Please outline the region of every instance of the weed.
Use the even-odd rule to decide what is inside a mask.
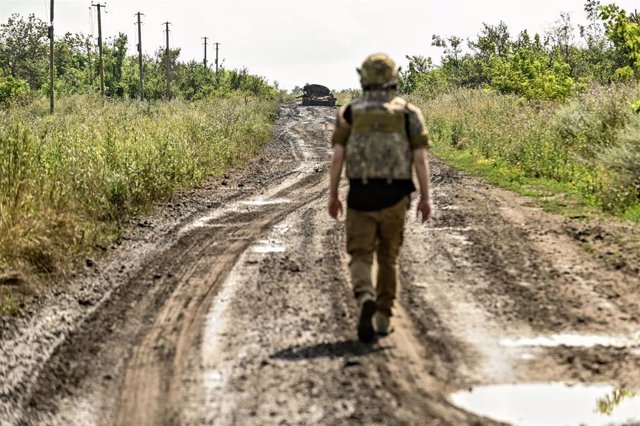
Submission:
[[[630,219],[637,218],[640,201],[640,149],[640,120],[630,106],[638,96],[638,87],[633,84],[604,87],[595,87],[563,103],[524,100],[515,96],[498,94],[489,91],[460,89],[434,99],[418,97],[411,100],[422,108],[435,145],[435,153],[463,169],[483,176],[500,185],[526,194],[528,188],[548,189],[555,194],[568,194],[572,206],[577,203],[594,206]]]
[[[0,112],[0,273],[19,263],[28,266],[29,272],[42,274],[56,271],[73,255],[116,233],[129,217],[147,208],[156,200],[167,200],[182,188],[192,187],[208,177],[221,175],[230,167],[248,159],[258,147],[271,137],[271,125],[278,105],[273,101],[233,97],[192,102],[145,103],[122,101],[106,101],[90,96],[75,96],[60,100],[56,115],[47,115],[44,100],[27,106]]]

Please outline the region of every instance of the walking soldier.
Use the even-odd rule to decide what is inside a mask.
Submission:
[[[397,286],[397,257],[402,243],[406,212],[409,207],[410,195],[416,189],[412,179],[412,168],[416,171],[420,189],[420,198],[417,208],[423,222],[430,218],[432,210],[430,195],[429,170],[426,154],[429,140],[421,110],[397,95],[398,69],[394,61],[385,54],[373,54],[366,58],[358,72],[363,91],[362,97],[340,108],[332,138],[333,152],[330,174],[329,215],[336,219],[342,212],[342,204],[338,196],[338,188],[343,166],[346,162],[346,174],[349,180],[349,191],[347,199],[346,230],[347,250],[350,255],[349,269],[355,296],[359,304],[358,337],[365,342],[372,342],[376,334],[385,335],[391,331],[390,322]],[[375,290],[372,282],[371,271],[374,252],[379,263]]]

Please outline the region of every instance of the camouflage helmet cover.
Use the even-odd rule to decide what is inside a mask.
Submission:
[[[375,53],[367,57],[362,64],[361,68],[357,69],[360,76],[360,81],[363,88],[385,88],[397,85],[398,83],[398,76],[399,70],[392,58],[383,53]]]

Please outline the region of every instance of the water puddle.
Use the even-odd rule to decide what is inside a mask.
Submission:
[[[640,421],[640,393],[625,389],[618,389],[607,385],[571,386],[561,383],[495,385],[478,387],[469,391],[462,391],[452,394],[450,398],[455,405],[475,414],[518,425],[617,425]]]
[[[258,198],[254,199],[245,201],[241,201],[240,204],[244,205],[255,206],[263,206],[268,205],[281,204],[290,203],[291,201],[290,199],[284,198],[264,199],[266,198]]]
[[[221,371],[215,369],[211,369],[211,370],[204,372],[204,383],[206,388],[211,390],[218,389],[222,387],[224,383],[224,379],[223,375]]]
[[[278,240],[258,240],[256,244],[250,247],[250,251],[254,253],[264,254],[271,253],[282,253],[286,251],[286,247]]]
[[[636,347],[640,347],[640,335],[636,335],[628,338],[608,336],[588,335],[562,334],[547,337],[545,336],[540,336],[532,338],[522,338],[512,339],[506,338],[500,340],[499,344],[504,347],[553,347],[564,346],[590,348],[597,346],[601,346],[621,348]]]

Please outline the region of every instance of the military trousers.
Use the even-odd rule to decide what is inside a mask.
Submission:
[[[369,294],[375,298],[379,310],[384,311],[390,314],[395,300],[397,288],[397,260],[403,237],[406,213],[409,205],[409,196],[392,206],[378,211],[360,211],[348,208],[346,218],[347,251],[350,256],[349,266],[353,289],[357,299],[364,294]],[[372,283],[372,265],[375,252],[378,268],[375,290]]]

